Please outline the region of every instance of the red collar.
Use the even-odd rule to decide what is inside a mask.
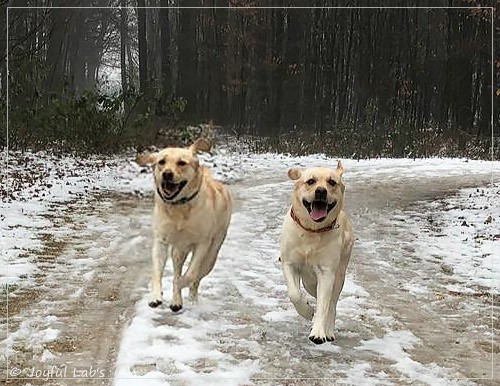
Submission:
[[[290,214],[293,220],[303,229],[309,232],[316,233],[321,233],[329,231],[336,229],[336,219],[329,225],[325,227],[318,229],[311,229],[304,227],[295,213],[292,206],[290,213]]]

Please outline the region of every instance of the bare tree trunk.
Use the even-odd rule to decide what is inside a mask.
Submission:
[[[217,121],[227,119],[227,80],[228,64],[226,59],[228,52],[227,46],[228,42],[228,34],[227,30],[228,24],[228,9],[214,9],[215,27],[214,35],[216,52],[214,53],[215,57],[214,70],[216,72],[214,81],[216,82],[215,87],[215,93],[213,107],[214,117]],[[220,0],[215,4],[221,7],[226,7],[230,4],[228,0]]]
[[[1,23],[0,26],[0,97],[3,98],[6,92],[6,42],[7,25],[5,23]],[[6,20],[6,16],[7,10],[5,7],[7,1],[2,1],[2,3],[6,3],[0,6],[0,20]]]
[[[131,87],[134,91],[137,90],[137,78],[138,80],[136,68],[137,70],[137,68],[134,64],[134,63],[131,44],[130,43],[130,38],[128,41],[129,44],[126,45],[127,56],[128,66],[128,87],[130,91]]]
[[[6,41],[7,35],[7,27],[6,23],[1,23],[0,26],[0,100],[0,104],[2,108],[1,116],[0,131],[0,147],[5,146],[7,141],[7,133],[6,128],[7,116],[6,95],[7,89],[6,49],[6,44],[10,44]],[[6,20],[6,16],[7,10],[3,1],[0,10],[0,20]],[[5,103],[5,109],[3,108]],[[9,17],[11,14],[9,12]]]
[[[127,9],[123,8],[120,11],[120,57],[121,75],[121,79],[122,93],[126,96],[128,91],[127,70],[126,59],[127,33]],[[126,0],[121,0],[121,6],[124,7],[126,6]],[[127,107],[126,102],[125,103],[125,107]]]
[[[161,105],[159,110],[163,113],[168,109],[168,105],[172,95],[171,78],[171,58],[170,35],[169,10],[168,8],[161,8],[159,14],[160,33],[161,59],[161,96],[160,101]],[[160,6],[167,7],[170,2],[167,0],[160,0]]]
[[[287,24],[286,31],[286,46],[284,60],[286,71],[286,80],[284,83],[284,93],[288,96],[283,101],[284,103],[283,108],[285,113],[283,120],[283,124],[288,127],[295,126],[300,124],[300,96],[302,91],[301,86],[302,73],[303,69],[301,55],[303,36],[303,27],[304,23],[303,18],[304,13],[303,10],[290,9],[285,12],[287,13],[286,20]]]
[[[69,85],[74,95],[79,95],[85,88],[85,57],[83,47],[85,36],[85,12],[80,9],[72,9],[73,14],[70,22],[71,26],[69,46]]]
[[[147,74],[148,78],[147,80],[150,97],[156,97],[156,91],[161,89],[161,70],[162,72],[161,63],[161,38],[160,33],[161,25],[158,29],[159,21],[159,8],[148,8],[146,11],[146,25],[147,47],[147,53],[148,57],[147,62]],[[154,7],[159,5],[156,0],[149,0],[148,2],[149,6]]]
[[[51,18],[50,22],[48,47],[46,59],[46,65],[49,71],[45,81],[44,90],[47,97],[48,94],[62,91],[64,80],[64,66],[66,54],[64,43],[68,28],[68,21],[69,17],[67,9],[53,8],[51,11]],[[64,0],[58,5],[65,5]]]
[[[268,113],[267,82],[268,54],[269,16],[268,18],[269,11],[266,9],[260,9],[253,18],[251,25],[251,33],[255,36],[255,40],[252,45],[250,67],[249,82],[251,91],[249,94],[249,114],[247,120],[247,124],[257,128],[261,133],[265,127],[264,117],[267,117]]]
[[[129,93],[128,77],[127,68],[127,56],[128,34],[128,10],[125,8],[127,4],[127,0],[121,0],[121,6],[124,7],[120,9],[120,62],[121,84],[122,91],[123,97],[123,105],[125,117],[128,117],[130,112]]]
[[[198,12],[196,9],[184,9],[180,9],[180,18],[179,22],[180,26],[179,39],[179,83],[178,94],[187,100],[186,114],[188,118],[195,118],[197,110],[196,89],[198,84],[197,71],[197,61],[198,57],[196,43],[196,23]],[[200,6],[198,0],[182,0],[179,5],[190,7]]]
[[[139,76],[140,92],[144,94],[148,94],[148,62],[147,49],[146,26],[146,17],[145,0],[137,0],[138,29],[139,57]]]
[[[284,11],[280,10],[276,10],[274,14],[274,39],[272,51],[272,59],[274,70],[272,76],[271,87],[272,91],[271,106],[271,122],[270,126],[276,130],[281,126],[283,93],[283,82],[285,77],[284,52]],[[278,6],[283,6],[283,0],[276,0],[273,5]]]

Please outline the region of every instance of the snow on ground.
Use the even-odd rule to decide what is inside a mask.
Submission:
[[[475,384],[471,376],[488,377],[487,365],[476,374],[453,350],[444,360],[438,353],[440,345],[455,333],[448,331],[452,322],[434,326],[436,338],[418,323],[418,315],[406,314],[404,306],[418,305],[424,318],[462,318],[465,311],[445,308],[457,297],[466,296],[463,307],[485,325],[469,323],[462,335],[474,336],[487,346],[492,331],[481,314],[475,314],[484,296],[500,290],[499,252],[500,190],[498,185],[484,186],[500,173],[500,163],[457,159],[408,160],[404,159],[344,160],[348,207],[357,235],[356,248],[338,308],[337,343],[315,346],[307,340],[309,324],[297,315],[286,296],[286,289],[277,260],[281,222],[289,201],[292,183],[285,176],[290,166],[335,165],[336,161],[321,155],[299,157],[271,154],[239,154],[222,150],[212,156],[202,156],[202,162],[212,167],[217,177],[230,183],[236,199],[236,208],[227,238],[214,271],[202,283],[200,304],[187,304],[183,313],[174,316],[166,305],[156,310],[147,307],[148,289],[143,283],[135,289],[138,297],[133,316],[125,328],[119,346],[114,383],[118,386],[143,384],[152,385],[213,385],[283,384],[286,378],[288,384],[326,384],[334,378],[338,384],[359,385],[385,385],[414,384],[447,385]],[[41,296],[79,298],[83,283],[98,275],[99,267],[110,263],[104,256],[115,250],[138,251],[137,257],[149,262],[149,250],[142,234],[132,234],[125,245],[117,245],[127,227],[121,225],[106,194],[131,194],[148,197],[153,193],[149,170],[138,167],[133,161],[133,154],[85,159],[41,153],[10,154],[1,188],[2,200],[0,216],[0,284],[12,284],[12,297],[21,289],[35,287],[51,262],[37,261],[34,252],[45,248],[46,237],[75,240],[76,249],[65,252],[67,266],[50,273],[50,283],[66,283],[60,288],[46,288]],[[42,318],[26,312],[25,319],[0,345],[14,355],[26,345],[31,346],[35,360],[51,362],[57,354],[47,348],[47,344],[59,338],[65,327],[54,313]],[[171,270],[168,262],[163,291],[167,305],[171,292]],[[149,221],[149,213],[128,220],[143,228]],[[118,271],[133,269],[133,261],[125,261]],[[51,309],[65,304],[60,301],[44,304]],[[58,219],[72,214],[72,225]],[[438,346],[433,357],[431,343]],[[73,274],[73,283],[63,281]]]
[[[457,283],[448,286],[449,291],[474,293],[473,287],[483,292],[490,290],[496,294],[500,294],[500,185],[496,184],[488,188],[471,188],[463,189],[456,195],[427,204],[426,212],[438,213],[426,227],[421,227],[423,237],[418,248],[432,259],[441,259],[443,273],[455,276]],[[429,238],[443,235],[447,235],[438,243],[430,243]],[[412,223],[420,219],[424,222],[421,216],[414,216]]]
[[[229,233],[214,272],[202,283],[202,304],[188,306],[184,313],[174,316],[166,306],[158,310],[147,309],[147,290],[136,308],[136,316],[125,331],[118,358],[115,385],[131,385],[152,377],[160,384],[190,384],[194,385],[227,384],[279,384],[286,380],[299,382],[311,377],[311,358],[319,354],[318,360],[327,366],[317,368],[317,382],[335,379],[337,383],[356,384],[399,384],[403,382],[437,385],[469,384],[460,370],[443,367],[428,359],[424,364],[412,358],[408,351],[423,342],[392,316],[349,274],[338,307],[338,333],[360,342],[351,349],[343,347],[342,337],[338,345],[313,346],[307,339],[308,323],[300,319],[287,299],[286,290],[277,261],[281,219],[286,209],[292,184],[285,177],[288,166],[335,163],[320,156],[298,158],[262,155],[257,159],[251,157],[244,162],[249,167],[242,185],[233,187],[239,206],[233,217]],[[446,177],[481,171],[489,164],[440,159],[438,168],[431,170],[436,161],[378,160],[356,162],[348,159],[345,163],[348,190],[355,184],[362,185],[373,179],[385,183],[400,176],[399,181],[441,176]],[[366,329],[363,325],[367,319],[376,326],[381,337],[362,339]],[[373,352],[393,363],[383,367],[371,364],[373,358],[365,352]],[[405,287],[415,293],[433,292],[416,283]],[[170,270],[164,282],[164,293],[167,301],[171,293]],[[469,222],[477,222],[477,212],[462,212]],[[454,255],[448,244],[441,252],[445,260]],[[407,223],[414,235],[420,233],[419,224]],[[491,208],[492,217],[499,218],[500,210]],[[411,213],[402,212],[406,224]],[[450,243],[458,243],[455,235],[451,234]],[[462,267],[474,263],[461,260]],[[437,244],[426,240],[429,246]],[[349,356],[348,364],[342,363]]]

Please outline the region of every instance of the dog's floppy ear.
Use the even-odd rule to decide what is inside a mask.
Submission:
[[[344,171],[344,170],[341,160],[338,160],[337,169],[338,172],[341,177],[342,175]]]
[[[151,153],[149,154],[140,154],[136,156],[136,163],[140,165],[141,166],[148,166],[152,165],[156,162],[158,154],[159,153]]]
[[[203,138],[199,138],[188,148],[195,154],[199,152],[210,152],[212,145],[211,141],[207,139]]]
[[[296,168],[292,168],[288,170],[288,176],[290,179],[295,180],[299,179],[301,176],[302,172],[300,169]]]

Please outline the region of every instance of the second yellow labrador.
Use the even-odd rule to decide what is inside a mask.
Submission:
[[[299,314],[313,323],[309,338],[315,345],[334,340],[334,328],[337,301],[343,287],[347,266],[349,261],[354,240],[351,224],[343,208],[345,187],[342,181],[343,167],[339,160],[336,169],[318,167],[301,170],[293,168],[288,171],[289,178],[296,181],[292,197],[292,204],[284,220],[281,241],[281,257],[282,267],[290,299]],[[300,287],[301,281],[308,293],[317,299],[316,312],[307,302],[301,292]]]
[[[162,303],[162,278],[165,264],[168,256],[172,258],[174,271],[173,286],[173,295],[170,305],[171,310],[176,312],[182,309],[183,304],[181,290],[188,286],[190,290],[190,299],[197,301],[199,282],[213,269],[219,251],[225,238],[230,221],[232,209],[232,201],[228,189],[221,183],[213,179],[208,168],[200,165],[196,154],[202,151],[209,152],[211,145],[207,140],[199,139],[187,148],[167,148],[155,153],[137,156],[136,162],[142,166],[151,165],[153,169],[155,188],[153,219],[153,234],[154,240],[152,254],[152,295],[149,305],[154,308]],[[192,256],[186,272],[182,273],[184,262],[191,252]]]

